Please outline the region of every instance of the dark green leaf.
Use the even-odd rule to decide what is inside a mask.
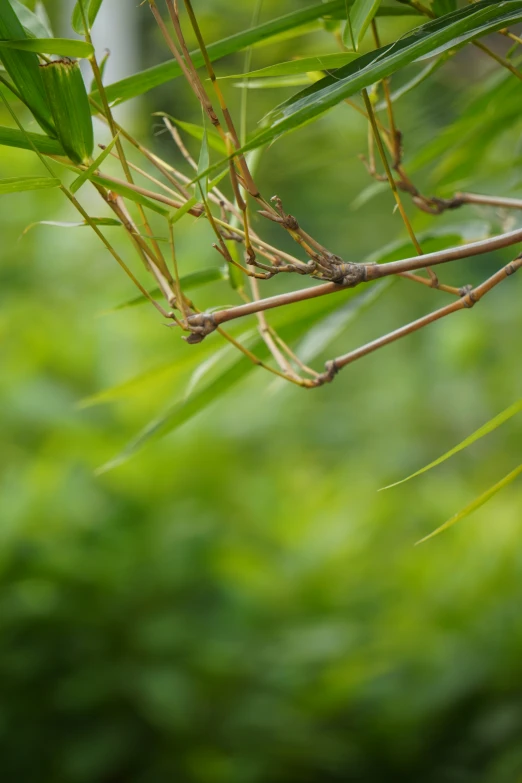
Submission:
[[[318,4],[290,13],[271,21],[261,24],[212,44],[207,47],[210,60],[214,61],[262,42],[270,42],[278,36],[287,31],[293,30],[311,21],[327,16],[337,14],[341,19],[345,12],[346,4],[345,0],[330,0],[327,2]],[[175,61],[169,61],[160,65],[147,69],[108,86],[106,90],[109,101],[119,103],[142,94],[181,75],[182,71]],[[418,13],[410,8],[397,6],[382,6],[378,15],[398,15]],[[191,58],[197,68],[205,64],[201,51],[197,50],[191,53]],[[99,95],[96,90],[92,97],[99,103]]]
[[[27,52],[31,52],[52,55],[59,55],[65,57],[72,57],[87,58],[93,54],[94,50],[92,45],[85,42],[73,39],[51,38],[27,38],[19,40],[0,40],[0,49],[13,49]]]

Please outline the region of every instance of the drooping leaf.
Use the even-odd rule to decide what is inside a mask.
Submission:
[[[93,28],[92,27],[102,4],[103,0],[83,0],[83,7],[86,14],[89,28]],[[82,15],[80,2],[77,2],[74,8],[72,16],[72,26],[75,31],[81,35],[84,34],[83,14]]]
[[[383,490],[398,486],[420,475],[441,464],[451,457],[470,446],[478,440],[490,433],[499,427],[522,410],[522,399],[521,399],[493,418],[457,445],[435,460],[412,474],[401,480],[382,488]]]
[[[42,153],[48,155],[64,156],[65,153],[59,141],[40,134],[28,132],[24,133],[18,129],[14,129],[3,126],[0,126],[0,146],[6,146],[29,150],[33,151],[32,143],[37,150]]]
[[[219,375],[202,389],[185,400],[177,401],[162,414],[149,423],[123,450],[119,455],[100,468],[99,472],[105,472],[125,462],[147,443],[174,430],[209,406],[249,374],[256,366],[245,356],[240,354],[235,359],[233,364],[229,366]],[[282,339],[289,341],[297,338],[339,305],[326,298],[298,304],[289,308],[290,312],[280,313],[275,325]],[[264,340],[259,336],[248,342],[246,346],[264,362],[270,357]],[[356,295],[353,290],[348,290],[343,294],[349,299]]]
[[[332,15],[338,15],[341,19],[345,13],[346,0],[329,0],[329,2],[313,5],[251,28],[209,45],[207,51],[212,62],[256,44],[269,43],[281,34],[298,28],[314,20]],[[109,101],[119,103],[145,93],[156,87],[182,75],[182,71],[175,61],[170,61],[150,68],[105,87]],[[418,12],[407,6],[394,5],[380,6],[379,15],[390,16],[418,14]],[[191,58],[197,68],[205,64],[200,50],[191,52]],[[99,93],[95,91],[92,97],[99,103]]]
[[[506,476],[470,503],[463,509],[448,520],[438,528],[428,535],[416,542],[416,545],[421,544],[436,536],[454,525],[468,516],[487,502],[498,492],[513,482],[522,472],[522,463]]]
[[[61,184],[60,179],[48,177],[16,177],[0,179],[0,194],[5,194],[24,191],[45,189],[59,187]]]
[[[52,38],[26,38],[19,40],[0,40],[0,49],[10,49],[41,54],[54,55],[59,55],[65,57],[71,57],[86,58],[92,55],[94,51],[93,45],[74,39]]]
[[[37,55],[33,52],[3,47],[0,50],[0,59],[17,90],[21,98],[31,111],[37,121],[45,132],[52,137],[56,137],[51,111],[47,98],[40,72]],[[20,21],[8,0],[1,0],[0,5],[0,39],[4,41],[14,41],[31,40],[27,35]]]
[[[329,71],[340,67],[352,61],[358,57],[357,52],[340,52],[301,58],[290,61],[280,63],[243,74],[239,74],[229,75],[221,78],[227,79],[252,78],[257,78],[289,76],[317,71]]]

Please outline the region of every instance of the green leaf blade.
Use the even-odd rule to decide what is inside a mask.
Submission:
[[[15,177],[11,178],[0,179],[0,194],[8,194],[16,192],[54,188],[58,187],[62,184],[58,178],[44,177]]]
[[[380,491],[398,486],[434,468],[495,430],[518,413],[522,411],[522,398],[499,414],[490,420],[454,447],[438,458],[412,474],[401,480],[382,488]]]
[[[446,522],[428,535],[417,541],[415,545],[419,545],[433,538],[468,516],[487,502],[496,494],[514,481],[522,472],[522,463],[510,473],[470,503]]]

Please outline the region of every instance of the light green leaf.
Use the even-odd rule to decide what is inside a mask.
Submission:
[[[52,38],[25,38],[27,39],[9,40],[0,40],[0,49],[10,49],[52,55],[59,55],[64,57],[87,58],[93,54],[94,50],[93,46],[85,42],[74,39]]]
[[[111,152],[118,139],[118,133],[105,148],[102,152],[84,172],[71,183],[69,188],[72,193],[76,193],[87,180],[94,174]]]
[[[74,228],[91,226],[92,224],[104,226],[120,226],[122,225],[120,221],[114,218],[110,218],[106,217],[102,218],[91,217],[90,222],[84,221],[75,222],[53,221],[49,221],[43,220],[32,223],[26,227],[22,233],[22,236],[26,235],[29,231],[38,226],[47,226],[65,228]]]
[[[382,490],[391,488],[400,485],[413,478],[418,476],[439,465],[454,455],[471,445],[478,440],[496,429],[522,410],[522,399],[521,399],[493,418],[453,448],[426,466],[405,478],[401,480],[382,488]]]
[[[280,63],[243,74],[237,74],[221,77],[225,79],[279,77],[318,71],[327,71],[338,68],[352,61],[358,57],[357,52],[342,52],[340,53],[333,53],[302,58]]]
[[[86,14],[89,28],[91,29],[102,4],[103,0],[83,0],[83,8]],[[72,18],[72,26],[75,31],[81,35],[84,34],[83,16],[81,10],[81,3],[77,2],[73,11]]]
[[[307,74],[300,76],[281,77],[272,79],[270,78],[265,78],[257,79],[251,78],[243,82],[235,82],[233,86],[242,89],[268,89],[306,86],[314,80]]]
[[[380,0],[355,0],[350,10],[350,14],[349,19],[350,23],[349,27],[355,49],[358,49],[361,42],[371,22],[376,14],[380,4]]]
[[[64,156],[65,153],[58,140],[39,134],[28,132],[23,132],[18,129],[9,128],[4,126],[0,126],[0,146],[7,146],[34,151],[31,142],[39,152],[48,155]]]
[[[169,209],[160,203],[145,196],[137,192],[130,186],[123,182],[116,182],[112,179],[107,178],[99,174],[90,174],[90,181],[96,184],[99,184],[120,195],[132,201],[150,209],[165,217],[169,216]]]
[[[494,495],[514,481],[522,472],[522,463],[510,473],[497,483],[469,504],[463,509],[434,531],[416,542],[416,545],[421,544],[436,536],[442,532],[448,529],[469,515],[490,500]]]
[[[321,3],[296,11],[231,36],[209,45],[207,49],[212,62],[256,44],[271,43],[278,36],[288,31],[296,29],[308,23],[323,17],[337,15],[342,19],[346,7],[345,0],[329,0],[329,2]],[[106,87],[107,96],[110,102],[122,102],[142,94],[181,75],[182,71],[175,61],[170,61],[142,71]],[[395,5],[383,6],[379,9],[379,15],[390,16],[418,14],[418,12],[406,6]],[[201,51],[197,50],[190,53],[194,65],[198,68],[205,64]],[[99,103],[99,93],[95,91],[92,97]]]
[[[10,0],[10,3],[18,18],[28,35],[38,38],[52,37],[52,32],[50,28],[37,14],[32,12],[28,7],[18,0]]]
[[[48,177],[15,177],[11,178],[0,179],[0,194],[5,194],[17,192],[53,188],[61,186],[60,179]]]

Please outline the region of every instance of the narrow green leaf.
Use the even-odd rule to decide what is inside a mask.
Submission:
[[[0,194],[4,194],[24,191],[44,189],[59,187],[61,184],[60,179],[48,177],[15,177],[11,178],[0,179]]]
[[[321,3],[296,11],[236,34],[212,44],[206,48],[212,62],[256,44],[271,43],[277,36],[323,17],[339,14],[341,19],[345,11],[345,0],[329,0],[329,2]],[[174,60],[142,71],[106,87],[107,96],[110,102],[120,103],[142,94],[181,75],[182,71]],[[388,16],[419,14],[418,12],[406,6],[384,6],[379,9],[379,15]],[[197,69],[205,64],[200,50],[191,52],[191,58]],[[96,90],[92,97],[99,103],[99,95]]]
[[[56,136],[52,117],[41,75],[37,55],[33,52],[1,47],[0,52],[0,59],[22,99],[29,108],[37,121],[45,132],[52,137]],[[26,34],[25,30],[8,0],[0,0],[0,39],[7,41],[31,40]]]
[[[233,86],[238,88],[251,90],[254,89],[278,89],[282,88],[306,86],[315,80],[310,75],[306,75],[296,76],[272,78],[263,78],[259,79],[249,78],[247,81],[235,82]],[[322,73],[318,73],[318,78],[322,78]]]
[[[352,38],[356,50],[358,48],[371,22],[376,14],[380,4],[380,0],[355,0],[350,10],[350,14],[349,18]]]
[[[521,399],[493,418],[453,448],[429,464],[403,479],[387,486],[382,488],[382,490],[398,486],[413,478],[418,476],[439,465],[454,455],[471,445],[478,440],[496,429],[522,410],[522,399]]]
[[[308,122],[362,89],[392,74],[420,57],[462,45],[468,41],[522,20],[522,0],[506,0],[500,3],[489,0],[482,1],[420,26],[398,41],[362,56],[352,63],[340,69],[332,76],[328,76],[294,96],[271,112],[265,120],[271,124],[244,146],[243,151],[271,142],[275,138]]]
[[[87,180],[94,174],[111,152],[118,139],[119,133],[118,133],[105,148],[102,152],[84,172],[71,183],[69,188],[72,193],[76,193]]]
[[[103,0],[83,0],[83,6],[87,16],[89,28],[91,29],[102,4]],[[83,16],[82,15],[80,2],[77,2],[74,8],[72,16],[72,26],[75,31],[81,35],[84,34]]]
[[[88,397],[83,398],[77,403],[77,407],[81,409],[114,402],[121,400],[140,393],[147,389],[150,385],[170,376],[179,374],[183,370],[191,367],[199,358],[196,352],[186,351],[174,361],[171,360],[139,374],[122,383],[117,384]]]
[[[38,38],[52,37],[52,31],[42,20],[37,14],[33,12],[19,0],[10,0],[11,5],[27,34],[33,37]]]
[[[51,55],[58,55],[66,57],[71,57],[88,58],[93,54],[94,50],[93,46],[85,42],[74,39],[50,38],[26,38],[19,40],[0,40],[0,49],[13,49],[28,52]]]
[[[198,197],[194,196],[177,209],[170,212],[168,218],[170,223],[174,225],[176,223],[196,205],[199,201]]]
[[[26,235],[29,231],[38,226],[47,226],[65,228],[74,228],[91,226],[92,224],[102,226],[120,226],[122,225],[120,221],[114,218],[101,218],[91,217],[89,222],[85,221],[74,222],[52,221],[43,220],[32,223],[26,227],[22,233],[22,236]]]
[[[162,204],[143,195],[138,193],[125,183],[121,182],[116,182],[99,174],[91,174],[89,180],[95,184],[99,184],[120,195],[136,203],[146,207],[165,217],[169,217],[170,210]]]
[[[227,79],[277,77],[286,76],[318,71],[327,71],[338,68],[352,61],[358,57],[357,52],[343,52],[341,53],[334,53],[302,58],[280,63],[243,74],[238,74],[230,75],[220,78]]]
[[[416,545],[421,544],[436,536],[442,532],[448,529],[469,515],[490,500],[494,495],[514,481],[522,472],[522,463],[510,473],[497,483],[469,504],[463,509],[438,528],[428,535],[416,542]]]
[[[58,140],[50,138],[41,134],[32,133],[28,132],[24,133],[18,129],[14,129],[3,126],[0,126],[0,146],[5,146],[12,147],[34,151],[27,137],[29,138],[39,152],[48,155],[64,156],[65,153]]]
[[[76,60],[62,59],[46,63],[40,67],[45,89],[51,109],[58,137],[71,162],[89,164],[93,152],[94,142],[92,119],[88,98],[79,64]]]

